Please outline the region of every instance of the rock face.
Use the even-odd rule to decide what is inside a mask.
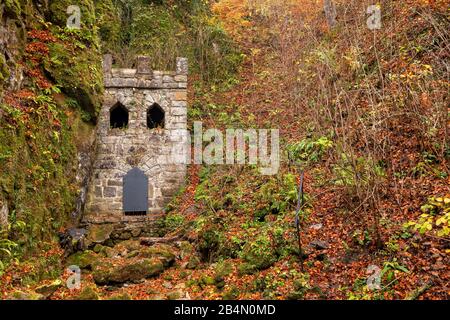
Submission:
[[[19,64],[20,52],[20,48],[24,40],[24,36],[22,31],[24,27],[23,22],[20,21],[20,9],[13,5],[15,3],[7,0],[5,4],[2,2],[0,9],[0,87],[2,82],[6,82],[6,88],[12,90],[18,90],[21,88],[23,81],[23,67]]]
[[[6,201],[2,201],[1,197],[0,199],[0,231],[7,227],[8,223],[9,210]]]
[[[84,221],[88,223],[116,223],[134,221],[144,224],[150,216],[125,216],[123,206],[124,178],[130,171],[137,168],[148,178],[147,185],[147,213],[152,214],[162,213],[164,207],[183,184],[186,175],[187,137],[187,59],[178,57],[176,72],[151,71],[147,57],[138,57],[137,69],[112,69],[112,56],[104,56],[104,66],[105,93],[103,106],[99,116],[97,138],[97,153],[93,168],[92,177],[88,193]],[[123,234],[124,238],[133,236],[132,232]],[[161,121],[155,129],[156,117]]]

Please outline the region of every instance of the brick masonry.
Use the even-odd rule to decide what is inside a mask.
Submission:
[[[84,217],[84,223],[121,223],[153,220],[163,213],[163,208],[183,185],[186,174],[186,165],[179,162],[185,155],[185,147],[187,123],[187,86],[188,64],[186,58],[177,58],[176,72],[151,71],[148,57],[138,57],[137,69],[112,69],[112,56],[106,55],[103,62],[105,90],[104,102],[99,117],[97,132],[97,149]],[[148,176],[148,214],[144,217],[126,216],[123,211],[122,199],[123,195],[123,176],[135,166]],[[126,128],[110,129],[110,111],[119,102],[129,111],[129,122]],[[163,109],[165,116],[164,128],[147,129],[147,111],[155,102]]]

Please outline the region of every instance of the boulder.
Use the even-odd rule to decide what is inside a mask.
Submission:
[[[126,292],[122,293],[121,293],[113,295],[108,299],[110,300],[132,300],[132,297]]]
[[[113,248],[122,253],[126,252],[126,254],[133,251],[143,248],[140,244],[140,241],[138,240],[127,240],[119,243]]]
[[[114,229],[114,225],[110,224],[99,224],[95,225],[92,225],[89,227],[86,241],[88,246],[98,244],[104,244],[110,237],[110,236]]]
[[[63,284],[62,281],[58,279],[49,284],[45,284],[40,286],[35,289],[35,292],[42,295],[46,299],[48,298],[55,292],[60,288],[64,285]]]
[[[119,252],[114,248],[109,247],[98,244],[97,243],[93,249],[94,252],[104,257],[111,258],[115,258],[119,256]]]
[[[97,291],[97,288],[93,286],[88,286],[83,289],[82,290],[79,295],[74,298],[74,300],[98,300],[100,299]]]
[[[193,270],[198,268],[201,262],[200,263],[200,258],[196,255],[192,255],[185,266],[186,270],[187,269]]]
[[[254,272],[254,271],[266,269],[273,265],[277,260],[277,255],[276,250],[273,246],[270,241],[268,241],[263,237],[259,237],[253,242],[249,242],[245,244],[242,250],[242,256],[245,262],[244,264],[240,266],[240,272],[249,274]]]
[[[133,238],[136,238],[140,236],[142,232],[141,228],[133,228],[135,229],[131,229],[131,234]]]
[[[16,291],[12,293],[10,300],[45,300],[45,297],[41,294],[37,293],[33,291]]]
[[[166,268],[173,264],[175,260],[176,256],[174,252],[173,253],[173,248],[167,245],[162,244],[158,244],[151,247],[147,247],[141,250],[139,254],[139,257],[148,258],[156,257],[157,258],[161,261]]]
[[[184,257],[190,256],[192,255],[194,251],[194,247],[193,246],[190,242],[186,241],[182,241],[177,244],[180,250],[180,255],[181,259],[184,259]]]
[[[75,252],[82,251],[87,249],[86,242],[87,230],[82,228],[72,228],[58,234],[60,246],[65,250],[66,257],[67,256]]]
[[[77,252],[68,257],[66,261],[66,265],[68,266],[73,265],[77,266],[82,269],[92,269],[93,265],[97,262],[99,258],[98,255],[93,252],[93,251],[88,250],[81,252]]]
[[[145,258],[143,259],[137,259],[129,261],[123,265],[114,265],[110,262],[97,264],[94,270],[93,275],[94,280],[97,284],[102,285],[117,284],[129,282],[134,282],[160,274],[164,269],[164,264],[157,258],[153,258],[149,259]]]
[[[105,247],[106,246],[104,246],[100,244],[96,244],[92,250],[96,253],[98,254],[99,253],[103,252]]]
[[[328,242],[327,244],[326,242],[319,240],[314,240],[308,245],[312,248],[316,250],[324,250],[329,248]]]
[[[177,300],[184,299],[186,296],[185,292],[180,289],[173,291],[166,294],[166,298],[169,300]]]
[[[119,256],[119,252],[114,248],[109,247],[105,247],[104,251],[102,253],[108,258],[117,258]]]

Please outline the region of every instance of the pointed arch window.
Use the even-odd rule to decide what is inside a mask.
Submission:
[[[110,126],[112,129],[117,128],[125,128],[128,126],[129,118],[129,113],[125,106],[124,106],[119,102],[118,102],[111,108],[110,113]]]
[[[165,122],[165,114],[164,110],[157,104],[155,103],[148,109],[147,114],[147,127],[150,129],[160,128],[164,128]]]

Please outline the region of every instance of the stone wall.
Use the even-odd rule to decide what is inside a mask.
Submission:
[[[147,57],[138,57],[137,69],[111,69],[112,60],[110,56],[105,56],[104,63],[105,85],[105,94],[103,106],[99,116],[97,143],[97,153],[93,168],[93,174],[88,193],[88,198],[84,220],[89,223],[124,222],[133,222],[152,220],[163,213],[163,209],[184,183],[187,166],[180,161],[184,157],[187,123],[187,59],[177,58],[177,68],[176,72],[151,71]],[[148,216],[126,216],[123,211],[122,201],[123,193],[123,176],[135,166],[148,176]],[[129,119],[127,128],[110,129],[110,110],[119,102],[129,111]],[[147,129],[147,111],[155,102],[163,109],[165,116],[164,128]]]

